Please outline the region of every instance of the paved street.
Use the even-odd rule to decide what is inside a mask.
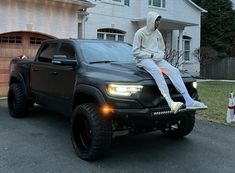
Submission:
[[[194,173],[235,173],[235,129],[231,127],[197,120],[195,128],[192,133],[182,140],[175,140],[166,138],[159,132],[155,132],[141,135],[118,138],[114,140],[111,151],[107,157],[99,161],[93,162],[88,162],[80,160],[74,153],[70,139],[70,120],[64,117],[41,109],[36,110],[31,116],[20,119],[13,119],[8,114],[5,100],[0,100],[0,173],[89,173],[135,173],[139,172],[144,173],[177,173]]]

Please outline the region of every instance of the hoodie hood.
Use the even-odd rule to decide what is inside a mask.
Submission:
[[[147,17],[147,30],[150,31],[154,31],[155,29],[155,20],[159,17],[161,17],[158,13],[154,12],[148,12]]]

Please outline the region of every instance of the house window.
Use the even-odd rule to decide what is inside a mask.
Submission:
[[[113,34],[108,34],[107,32],[106,36],[106,40],[116,40],[116,34],[111,33]]]
[[[104,35],[106,34],[102,33],[97,33],[97,39],[104,39]]]
[[[109,3],[117,4],[129,6],[130,4],[130,0],[101,0],[101,1]]]
[[[0,36],[0,43],[22,43],[22,37],[20,36]]]
[[[184,35],[183,39],[183,47],[184,53],[183,57],[184,55],[184,60],[187,61],[191,60],[190,59],[190,53],[191,41],[191,37],[187,37],[186,35],[187,38],[184,38],[185,37]]]
[[[39,45],[45,40],[47,39],[33,37],[30,37],[30,44],[37,45]]]
[[[109,40],[124,41],[124,37],[126,32],[116,29],[110,28],[101,28],[103,29],[98,29],[97,32],[97,38],[100,39]]]
[[[130,4],[130,0],[124,0],[124,5],[129,6]]]
[[[190,59],[190,40],[184,40],[184,59],[185,61],[189,61]]]
[[[78,33],[77,37],[81,39],[82,37],[82,23],[78,23]]]
[[[165,8],[165,0],[149,0],[149,6],[160,7],[161,8]]]
[[[183,47],[181,48],[183,49],[182,52],[184,53],[179,52],[182,56],[185,62],[186,61],[190,61],[191,46],[191,43],[192,37],[184,35],[183,34],[183,39],[181,44],[182,44]],[[179,37],[178,40],[178,47],[180,43],[179,42]],[[179,50],[179,47],[178,48]]]
[[[112,1],[122,4],[129,6],[129,1],[131,0],[112,0]]]
[[[124,41],[124,35],[118,35],[118,40],[120,41]]]

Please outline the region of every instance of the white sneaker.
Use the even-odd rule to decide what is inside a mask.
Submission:
[[[208,107],[203,103],[195,100],[191,103],[193,104],[188,105],[186,108],[186,109],[191,110],[198,110],[207,109]]]
[[[179,109],[183,107],[184,104],[181,102],[173,102],[171,105],[171,112],[172,110],[175,115],[179,110]]]

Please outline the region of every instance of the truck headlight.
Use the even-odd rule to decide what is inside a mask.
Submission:
[[[143,87],[142,85],[126,85],[122,84],[124,85],[118,84],[109,84],[107,87],[107,91],[109,95],[116,96],[131,96],[133,94],[137,93],[141,91]]]
[[[197,82],[193,82],[192,85],[196,90],[197,88]]]

